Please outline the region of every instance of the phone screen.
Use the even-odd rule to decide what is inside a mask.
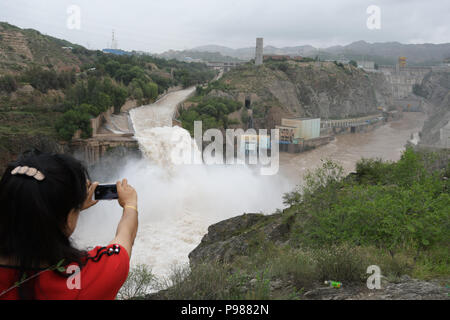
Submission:
[[[95,190],[95,200],[109,200],[118,199],[118,197],[117,188],[115,184],[110,184],[112,185],[98,185]]]

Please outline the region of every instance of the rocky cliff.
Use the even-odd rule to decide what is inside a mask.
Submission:
[[[261,126],[272,127],[283,117],[318,117],[328,119],[336,119],[354,117],[378,113],[378,107],[392,108],[393,104],[392,91],[382,73],[370,73],[352,66],[331,62],[269,61],[258,67],[248,64],[237,68],[225,74],[216,89],[209,95],[222,96],[230,96],[253,109],[253,118],[265,120],[259,122]]]
[[[441,129],[449,126],[450,120],[450,72],[440,71],[442,72],[431,72],[426,76],[418,90],[419,92],[426,100],[425,104],[427,113],[429,117],[425,123],[421,133],[421,145],[445,146],[447,141],[442,141],[444,138],[441,133]]]

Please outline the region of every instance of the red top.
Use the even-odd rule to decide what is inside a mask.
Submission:
[[[70,268],[76,269],[77,264],[71,264],[65,268],[68,276],[64,277],[54,271],[50,270],[45,271],[36,278],[35,285],[35,299],[62,300],[114,300],[119,290],[127,278],[129,270],[129,256],[126,250],[121,246],[116,244],[105,247],[98,246],[88,252],[88,258],[87,263],[83,266],[78,274],[71,274],[76,270],[70,270]],[[18,280],[18,271],[16,267],[0,266],[0,299],[11,300],[19,299],[17,287],[2,295],[2,293],[12,287]]]

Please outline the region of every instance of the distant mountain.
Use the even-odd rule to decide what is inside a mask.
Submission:
[[[241,59],[224,54],[217,51],[212,51],[215,49],[210,48],[211,51],[203,50],[196,50],[198,49],[180,51],[170,50],[156,56],[168,59],[175,59],[181,61],[192,61],[199,60],[205,62],[237,62],[242,61]]]
[[[344,58],[350,60],[372,60],[379,64],[388,64],[393,65],[396,63],[399,56],[405,56],[409,65],[435,65],[441,63],[445,58],[450,57],[450,43],[438,44],[404,44],[397,42],[375,43],[370,43],[363,41],[358,41],[344,46],[334,46],[322,49],[319,49],[309,45],[279,48],[271,46],[264,47],[264,54],[297,55],[311,57],[318,55],[321,59],[339,59]],[[217,45],[206,45],[187,50],[185,52],[217,52],[223,55],[245,60],[253,59],[255,54],[255,47],[251,47],[235,49]]]
[[[196,47],[186,51],[206,52],[210,52],[213,53],[217,52],[225,56],[237,57],[236,56],[234,53],[235,50],[224,46],[214,45],[205,45],[207,46],[202,46]]]
[[[336,46],[325,49],[326,52],[335,55],[342,55],[356,60],[364,59],[369,60],[368,58],[383,60],[391,63],[388,64],[395,64],[399,56],[405,56],[407,59],[407,63],[414,65],[432,65],[441,63],[446,57],[450,56],[450,43],[438,44],[432,44],[428,43],[422,44],[404,44],[397,42],[375,43],[368,43],[364,41],[357,41],[345,46]]]
[[[220,54],[236,58],[243,60],[249,60],[254,58],[255,54],[255,47],[251,47],[235,49],[230,48],[222,46],[214,45],[207,45],[193,48],[186,51],[191,52],[193,51],[198,52],[219,52]],[[303,55],[305,56],[314,53],[317,49],[309,45],[304,46],[288,47],[280,48],[269,46],[264,47],[264,51],[266,54],[299,55]]]

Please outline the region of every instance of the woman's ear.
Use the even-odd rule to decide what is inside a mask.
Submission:
[[[77,223],[80,211],[81,210],[73,209],[69,212],[69,213],[67,217],[67,221],[65,233],[69,237],[72,235],[76,228]]]

